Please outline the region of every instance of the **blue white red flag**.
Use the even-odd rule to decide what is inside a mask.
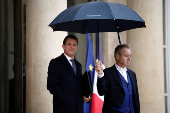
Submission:
[[[87,45],[86,60],[86,64],[85,71],[89,71],[90,70],[91,71],[91,75],[92,83],[93,85],[94,78],[95,68],[95,64],[94,59],[92,46],[91,41],[90,35],[88,32],[87,37]],[[84,113],[90,113],[91,111],[91,102],[88,103],[84,102]]]
[[[104,100],[104,96],[99,96],[97,89],[97,72],[95,71],[94,79],[93,84],[93,91],[92,95],[91,108],[91,113],[102,113],[102,109]],[[103,69],[105,68],[104,63],[103,57],[101,44],[100,41],[99,33],[97,33],[96,42],[96,62],[98,62],[98,60],[101,60],[102,66],[103,64]]]

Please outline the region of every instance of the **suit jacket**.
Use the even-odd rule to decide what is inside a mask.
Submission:
[[[53,96],[53,113],[83,113],[83,98],[81,89],[82,73],[82,67],[80,63],[75,59],[76,69],[76,76],[72,67],[68,61],[64,54],[62,54],[62,55],[56,58],[51,60],[48,69],[47,88]]]
[[[98,78],[97,85],[99,95],[104,95],[104,101],[103,110],[102,108],[103,113],[120,113],[117,111],[112,111],[112,107],[121,107],[122,104],[124,100],[125,96],[124,88],[117,70],[114,64],[113,66],[104,70],[104,77],[100,78]],[[132,84],[133,89],[133,93],[134,107],[135,113],[140,113],[140,107],[139,98],[137,82],[136,78],[136,74],[132,71],[128,69],[127,70],[127,71],[130,77]]]

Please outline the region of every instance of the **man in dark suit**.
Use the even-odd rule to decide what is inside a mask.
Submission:
[[[60,55],[60,56],[56,58],[51,60],[48,69],[47,88],[53,96],[53,113],[83,113],[83,104],[84,102],[88,102],[90,100],[90,96],[89,98],[84,97],[82,93],[82,68],[81,64],[74,58],[74,54],[75,54],[78,48],[78,38],[72,35],[69,35],[65,37],[65,38],[62,46],[64,50],[64,53]]]
[[[116,64],[111,67],[107,68],[103,70],[102,67],[101,63],[99,62],[96,63],[96,70],[98,73],[98,77],[97,86],[99,95],[104,95],[104,103],[102,111],[104,113],[140,113],[140,109],[139,98],[137,82],[136,78],[136,74],[131,70],[126,68],[130,63],[131,59],[131,51],[129,46],[125,44],[121,44],[123,45],[119,45],[115,48],[114,57],[115,55]]]

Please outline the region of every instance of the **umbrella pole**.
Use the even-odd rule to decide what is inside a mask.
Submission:
[[[99,32],[97,32],[96,35],[96,59],[100,60],[100,55],[99,42]]]
[[[97,28],[98,32],[96,34],[96,50],[97,48],[96,56],[99,61],[100,61],[100,54],[99,41],[99,20],[97,18]]]
[[[100,41],[99,36],[99,32],[97,32],[96,35],[96,59],[98,59],[98,61],[96,62],[101,63],[100,52],[100,45],[99,47]],[[100,72],[100,70],[98,70],[96,71]]]
[[[121,45],[120,34],[119,36],[119,31],[117,32],[118,34],[118,38],[120,46]]]
[[[119,26],[117,24],[116,20],[114,18],[115,23],[117,27],[117,30],[119,43],[121,46],[121,42],[119,32]]]

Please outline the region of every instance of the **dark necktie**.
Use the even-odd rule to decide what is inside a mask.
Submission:
[[[72,66],[75,73],[76,75],[76,67],[74,59],[69,60],[72,62]]]

